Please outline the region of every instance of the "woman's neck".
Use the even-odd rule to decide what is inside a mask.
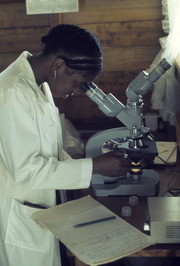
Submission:
[[[29,57],[28,56],[28,60],[31,66],[34,73],[35,78],[38,85],[39,86],[44,82],[46,81],[46,78],[49,73],[51,64],[51,59],[49,57],[45,57],[40,53],[37,54]]]

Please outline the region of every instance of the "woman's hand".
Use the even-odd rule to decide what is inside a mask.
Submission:
[[[98,156],[93,158],[92,157],[93,163],[93,174],[100,174],[106,176],[113,177],[125,175],[126,173],[130,171],[130,160],[126,159],[123,157],[125,153],[121,151],[112,151],[114,152],[109,152]]]

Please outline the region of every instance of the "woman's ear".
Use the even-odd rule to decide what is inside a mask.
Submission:
[[[57,70],[61,71],[65,71],[64,70],[66,67],[66,65],[63,59],[59,58],[57,58],[53,61],[52,66],[52,70],[57,71]]]

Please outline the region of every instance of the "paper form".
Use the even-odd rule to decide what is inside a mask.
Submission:
[[[87,196],[80,199],[72,201],[41,211],[39,211],[32,215],[32,219],[45,228],[49,230],[64,243],[67,247],[75,256],[88,265],[99,265],[119,259],[151,245],[150,237],[144,234],[117,216],[115,219],[77,228],[73,226],[77,224],[114,215],[116,215],[107,208],[89,196]]]
[[[177,159],[177,143],[175,142],[168,142],[158,141],[160,142],[156,142],[158,153],[158,155],[160,158],[156,157],[154,160],[154,164],[166,164],[164,163],[171,164],[175,164]],[[161,158],[163,159],[163,161],[160,159]]]
[[[26,11],[28,15],[33,14],[46,14],[55,13],[74,12],[78,12],[79,10],[79,1],[77,0],[34,0],[26,0]]]

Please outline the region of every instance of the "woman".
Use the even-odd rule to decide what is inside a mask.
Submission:
[[[94,81],[102,70],[102,55],[101,46],[98,40],[93,34],[86,30],[73,25],[65,25],[61,24],[51,29],[47,36],[42,37],[43,49],[36,56],[24,51],[6,70],[0,74],[0,167],[1,171],[0,182],[0,204],[1,216],[0,227],[1,231],[0,260],[0,265],[5,266],[42,266],[61,265],[59,251],[58,242],[52,234],[42,230],[29,217],[40,208],[46,208],[56,204],[55,190],[77,189],[89,187],[92,173],[97,173],[110,176],[115,176],[126,173],[129,169],[128,162],[117,156],[122,153],[110,153],[93,158],[73,159],[64,152],[62,146],[61,127],[57,109],[54,104],[53,97],[59,97],[66,98],[77,90],[85,82]]]

